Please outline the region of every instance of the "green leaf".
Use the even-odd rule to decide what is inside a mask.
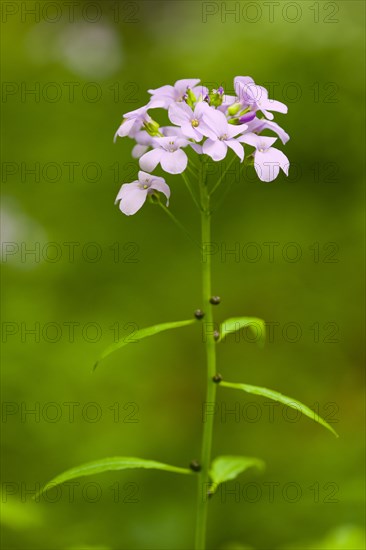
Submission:
[[[94,371],[98,365],[101,361],[112,353],[121,348],[131,343],[135,343],[143,339],[157,334],[164,331],[182,327],[198,322],[195,318],[190,320],[180,321],[176,322],[172,322],[156,325],[138,330],[130,335],[109,346],[102,354],[94,366]]]
[[[220,382],[220,386],[234,389],[238,389],[250,394],[259,395],[281,403],[296,410],[300,410],[301,413],[317,422],[329,430],[337,437],[339,437],[336,431],[323,419],[315,412],[308,407],[297,400],[286,396],[276,391],[261,387],[239,383]]]
[[[263,470],[265,465],[262,460],[255,458],[240,456],[220,456],[215,458],[211,465],[209,473],[211,479],[215,487],[211,487],[211,490],[216,489],[219,484],[229,480],[235,479],[239,474],[252,467],[256,467],[261,470]]]
[[[92,475],[109,471],[114,471],[139,468],[150,469],[157,469],[175,473],[186,474],[191,474],[194,472],[190,469],[177,467],[154,461],[130,457],[112,457],[110,458],[106,458],[84,464],[68,470],[54,478],[45,485],[38,494],[37,496],[43,493],[50,488],[58,485],[64,482],[75,478]]]
[[[225,320],[220,326],[220,336],[219,341],[224,340],[226,336],[232,333],[236,333],[245,327],[247,327],[251,330],[255,337],[255,341],[262,345],[264,344],[266,335],[265,321],[261,319],[254,317],[235,317]]]

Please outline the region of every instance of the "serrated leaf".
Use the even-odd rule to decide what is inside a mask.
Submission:
[[[193,470],[186,468],[182,468],[154,461],[131,457],[110,457],[91,462],[75,467],[66,471],[54,478],[45,485],[38,494],[37,496],[43,493],[50,488],[75,478],[92,475],[109,471],[116,471],[128,469],[142,468],[147,469],[155,469],[182,474],[192,474]]]
[[[120,340],[117,342],[109,346],[102,354],[94,366],[94,371],[98,365],[101,361],[112,353],[121,348],[131,343],[135,343],[143,339],[157,334],[161,332],[178,328],[190,325],[197,322],[196,318],[188,320],[173,322],[165,323],[144,328],[135,332],[129,336]]]
[[[211,487],[211,491],[216,489],[219,484],[229,480],[235,479],[240,474],[249,468],[256,467],[261,470],[263,470],[265,465],[263,461],[256,458],[240,456],[219,456],[212,462],[209,474],[213,484]]]
[[[224,387],[241,390],[247,393],[262,396],[281,403],[296,410],[300,410],[300,412],[326,428],[330,431],[337,437],[339,437],[336,431],[322,418],[318,414],[302,403],[297,400],[282,394],[276,391],[261,387],[238,383],[221,382],[220,385]]]
[[[236,317],[225,320],[220,326],[220,337],[218,341],[222,341],[228,334],[235,333],[246,327],[248,327],[252,332],[257,339],[256,341],[260,344],[263,345],[265,341],[266,332],[265,321],[261,319],[254,317]]]

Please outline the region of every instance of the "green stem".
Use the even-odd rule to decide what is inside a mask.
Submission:
[[[204,330],[204,336],[206,348],[207,366],[207,380],[206,401],[203,408],[210,407],[210,410],[214,410],[216,395],[216,385],[212,379],[216,372],[216,355],[215,342],[212,335],[213,319],[212,305],[210,304],[211,292],[211,255],[203,256],[203,246],[211,241],[211,231],[209,201],[209,196],[207,188],[202,180],[201,174],[200,188],[201,192],[201,200],[203,208],[201,212],[202,252],[201,260],[202,265],[203,306],[205,311]],[[206,531],[208,498],[207,493],[209,485],[209,471],[211,460],[212,439],[214,419],[214,415],[207,415],[207,418],[203,418],[203,435],[201,457],[201,470],[199,475],[198,486],[195,550],[205,550],[206,542]]]
[[[181,174],[181,175],[192,198],[198,209],[200,210],[202,209],[195,196],[190,184],[190,182],[189,180],[184,173],[183,171]]]
[[[232,159],[229,163],[219,179],[213,188],[210,193],[212,195],[220,185],[224,178],[227,172],[230,168],[231,166],[237,158],[235,154]]]
[[[170,217],[175,224],[195,245],[201,249],[201,246],[199,242],[195,240],[193,236],[190,233],[185,227],[163,203],[159,202],[159,204],[167,215]]]

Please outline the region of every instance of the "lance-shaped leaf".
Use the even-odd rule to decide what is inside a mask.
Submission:
[[[221,382],[220,385],[224,387],[241,390],[247,393],[262,396],[281,403],[302,413],[320,424],[329,430],[337,437],[339,437],[336,431],[322,418],[315,412],[308,407],[297,400],[282,394],[276,391],[261,387],[238,383]]]
[[[131,343],[135,343],[143,339],[157,334],[161,332],[178,328],[193,324],[197,322],[196,318],[195,319],[188,320],[173,322],[165,323],[144,328],[135,332],[127,337],[119,340],[119,341],[109,346],[102,354],[94,366],[94,371],[98,365],[101,361],[112,353],[121,348]]]
[[[240,474],[249,468],[254,467],[263,470],[265,465],[263,461],[257,458],[238,456],[219,456],[212,462],[209,474],[213,484],[210,489],[212,493],[215,491],[219,484],[229,480],[235,479]]]
[[[257,342],[262,345],[264,344],[265,340],[266,333],[265,326],[265,321],[261,319],[254,317],[236,317],[225,320],[220,326],[220,336],[219,341],[222,341],[228,335],[232,333],[236,333],[242,330],[243,328],[248,327],[254,335],[253,341]]]
[[[38,494],[37,496],[43,493],[52,487],[54,487],[64,482],[75,478],[92,475],[109,471],[116,471],[120,470],[141,468],[148,469],[155,469],[182,474],[190,474],[194,473],[191,469],[178,467],[154,461],[131,457],[113,457],[109,458],[106,458],[84,464],[73,468],[66,471],[54,478],[45,485]]]

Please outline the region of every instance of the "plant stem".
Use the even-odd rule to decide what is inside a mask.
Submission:
[[[216,355],[215,342],[212,335],[213,321],[213,315],[212,306],[210,302],[211,294],[211,255],[203,256],[204,245],[211,242],[211,223],[208,191],[201,177],[200,185],[202,206],[201,215],[202,249],[201,255],[202,269],[203,305],[205,315],[203,335],[205,341],[207,364],[207,380],[206,399],[202,411],[215,411],[216,389],[216,385],[212,379],[216,372]],[[208,414],[207,417],[203,417],[203,433],[201,457],[201,470],[199,475],[198,486],[195,550],[205,550],[206,542],[206,531],[208,498],[207,494],[209,485],[209,471],[211,459],[212,438],[214,421],[214,414]]]
[[[184,173],[183,171],[181,174],[181,175],[192,198],[197,208],[201,210],[201,206],[198,202],[191,187],[190,182],[188,178]]]
[[[235,154],[234,156],[229,163],[219,179],[214,186],[210,193],[212,195],[220,185],[224,178],[227,172],[236,159],[237,158]]]
[[[201,245],[199,243],[190,233],[186,228],[174,215],[163,203],[159,202],[159,204],[164,211],[176,225],[191,241],[193,243],[198,247],[201,249]]]

